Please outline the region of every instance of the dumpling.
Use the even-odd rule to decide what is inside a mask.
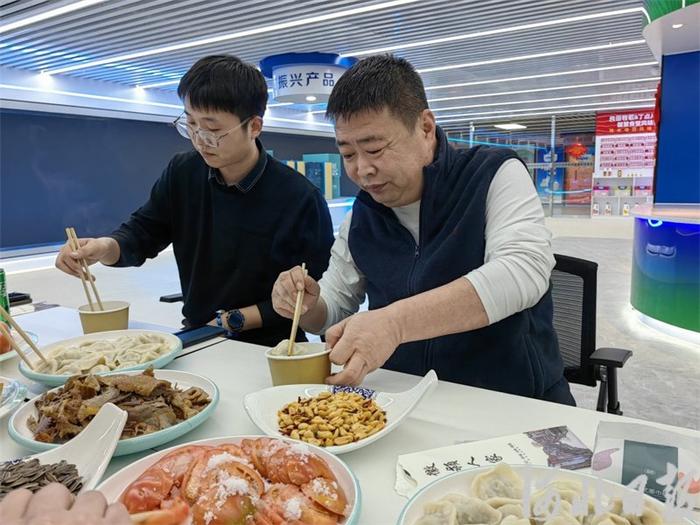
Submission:
[[[573,507],[567,500],[558,500],[555,498],[547,498],[548,494],[546,493],[542,493],[536,498],[533,496],[531,503],[531,514],[542,521],[542,518],[546,519],[564,514],[573,516]],[[557,510],[558,505],[558,512],[554,512]],[[556,495],[556,493],[549,493]]]
[[[55,350],[53,354],[56,358],[60,358],[62,360],[73,360],[81,358],[85,354],[80,348],[72,347],[62,347]]]
[[[623,514],[622,516],[629,521],[630,525],[663,525],[664,521],[661,514],[652,509],[646,506],[643,511],[641,516],[639,516],[628,514]]]
[[[614,498],[610,507],[609,513],[618,515],[624,518],[632,525],[664,525],[663,516],[646,501],[641,515],[636,515],[632,513],[628,513],[624,512],[624,508],[623,501],[619,498]]]
[[[556,493],[562,501],[566,501],[573,505],[577,500],[581,501],[581,493],[574,490],[564,488],[560,488],[550,483],[546,488],[536,492],[532,496],[533,501],[540,499],[548,494]]]
[[[551,487],[560,490],[565,490],[577,492],[579,494],[583,494],[583,485],[580,481],[574,480],[556,480],[547,484],[547,487]]]
[[[524,518],[523,506],[521,502],[516,503],[508,503],[496,509],[501,513],[502,517],[513,516],[517,518]]]
[[[47,363],[41,362],[38,368],[39,372],[50,374],[56,374],[59,367],[59,361],[54,358],[47,358]]]
[[[518,518],[512,515],[505,517],[500,523],[500,525],[530,525],[530,521],[525,518]]]
[[[414,525],[458,525],[455,506],[448,501],[440,500],[441,501],[432,502],[425,504],[423,508],[424,514]]]
[[[88,372],[92,370],[92,368],[98,365],[105,364],[104,358],[100,355],[90,355],[80,360],[75,362],[75,365],[79,367],[82,372]]]
[[[509,504],[516,504],[518,505],[522,503],[522,501],[514,498],[495,497],[493,498],[486,499],[486,503],[493,507],[493,508],[498,509],[503,506]]]
[[[446,518],[443,516],[435,514],[429,515],[424,515],[415,522],[414,521],[414,525],[452,525],[457,523],[453,521],[446,521]]]
[[[61,375],[74,375],[83,373],[83,371],[79,365],[77,361],[72,361],[61,365],[60,364],[56,371],[56,374]]]
[[[450,494],[444,497],[442,501],[447,501],[455,506],[458,525],[482,524],[483,525],[497,525],[501,520],[502,516],[501,512],[493,508],[484,501],[479,499],[458,494]]]
[[[480,499],[487,500],[491,498],[500,497],[518,499],[522,499],[523,491],[523,482],[519,475],[515,473],[511,467],[504,463],[499,463],[495,468],[487,472],[477,475],[472,482],[471,487],[472,494]]]
[[[608,512],[592,518],[591,525],[630,525],[630,522],[625,518],[616,514]]]
[[[572,516],[568,514],[562,514],[550,518],[544,521],[544,525],[580,525],[580,523]]]

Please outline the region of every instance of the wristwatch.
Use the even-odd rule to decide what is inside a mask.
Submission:
[[[240,333],[243,329],[245,322],[245,317],[243,313],[237,309],[232,310],[228,311],[228,315],[226,320],[229,328],[232,332],[236,333]]]
[[[234,336],[242,331],[245,323],[245,316],[239,309],[234,309],[229,311],[223,310],[217,310],[216,320],[217,326],[225,329],[228,337]]]

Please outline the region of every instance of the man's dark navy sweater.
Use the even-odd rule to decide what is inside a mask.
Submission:
[[[115,266],[139,266],[172,243],[177,264],[184,301],[183,313],[188,325],[202,325],[213,319],[218,308],[226,310],[258,305],[264,327],[240,333],[239,340],[270,346],[289,336],[291,321],[282,318],[272,309],[271,290],[279,273],[305,261],[312,278],[319,279],[327,267],[333,238],[332,223],[327,205],[319,190],[300,174],[266,154],[258,141],[260,156],[254,170],[235,186],[226,186],[218,170],[210,169],[196,151],[176,155],[152,188],[150,199],[111,235],[120,244],[121,256]],[[303,332],[298,332],[297,339],[303,339]]]

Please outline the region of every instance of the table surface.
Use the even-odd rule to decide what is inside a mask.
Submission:
[[[362,491],[363,507],[360,523],[378,525],[394,523],[406,500],[394,492],[396,459],[398,455],[469,441],[473,441],[566,424],[588,447],[593,448],[598,421],[609,420],[642,423],[700,438],[700,433],[692,430],[638,420],[440,381],[438,385],[394,431],[380,440],[361,449],[341,456],[359,479]],[[217,384],[221,392],[220,402],[211,418],[195,430],[161,448],[206,438],[261,433],[245,414],[242,400],[245,394],[272,386],[263,347],[222,339],[215,339],[187,349],[166,368],[207,376]],[[365,386],[388,392],[401,392],[416,384],[420,377],[379,369],[367,377]],[[16,458],[31,453],[8,438],[6,417],[0,424],[0,460]],[[41,391],[41,386],[29,383],[17,370],[17,358],[0,363],[0,375],[21,379],[36,392]],[[130,463],[151,453],[151,451],[112,459],[105,476],[109,476]],[[27,329],[38,328],[37,313],[18,316],[17,321]],[[42,323],[52,315],[46,313],[42,317]]]

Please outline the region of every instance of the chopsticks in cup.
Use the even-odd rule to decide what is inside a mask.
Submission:
[[[11,316],[7,310],[0,306],[0,315],[9,322],[9,323],[16,331],[27,343],[34,352],[44,363],[48,363],[45,357],[34,343],[33,341],[16,322]],[[8,338],[11,344],[33,371],[33,368],[26,357],[21,351],[2,321],[0,319],[0,330],[2,330],[4,335]]]
[[[302,290],[298,290],[297,294],[292,326],[288,346],[287,353],[288,357],[293,355],[295,340],[301,314],[301,309],[304,296],[304,287]],[[302,270],[304,278],[306,277],[307,273],[305,263],[302,263]]]
[[[88,265],[84,258],[80,258],[79,262],[83,271],[79,272],[82,284],[90,307],[93,312],[95,309],[94,304],[90,295],[86,281],[89,282],[100,310],[104,310],[104,308]],[[74,228],[70,227],[65,229],[69,244],[73,250],[77,252],[80,246],[77,235]]]

